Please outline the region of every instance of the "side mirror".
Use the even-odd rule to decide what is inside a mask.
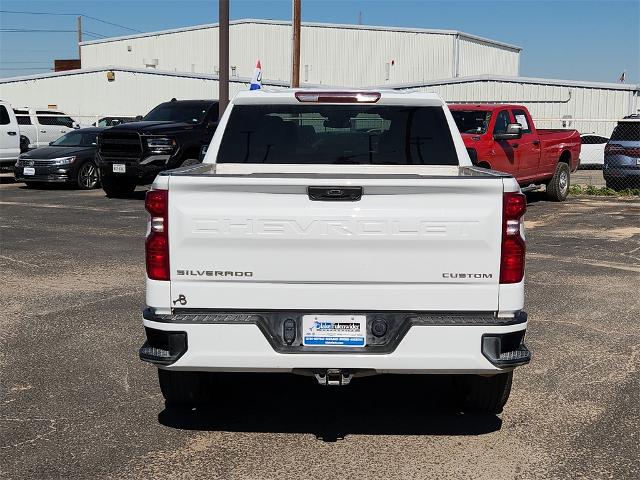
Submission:
[[[76,122],[74,122],[72,128],[76,129],[80,129],[81,127],[80,123]]]
[[[49,146],[53,145],[54,142],[52,141],[48,143]]]
[[[507,125],[506,131],[504,133],[500,133],[494,134],[494,140],[503,140],[518,139],[522,137],[522,126],[518,123],[513,123]]]

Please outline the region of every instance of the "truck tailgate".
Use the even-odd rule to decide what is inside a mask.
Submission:
[[[375,176],[326,177],[310,176],[170,176],[169,233],[172,300],[184,295],[185,308],[334,310],[495,311],[498,307],[503,182],[501,178],[450,176],[429,177]],[[308,194],[308,186],[336,187],[347,186],[362,187],[363,193],[359,201],[313,201]]]

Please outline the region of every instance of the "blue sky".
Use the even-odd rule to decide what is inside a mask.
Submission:
[[[517,45],[523,48],[521,59],[521,76],[616,82],[621,73],[626,70],[627,83],[640,83],[640,2],[619,0],[508,0],[504,1],[356,0],[302,0],[302,21],[357,23],[361,11],[363,24],[428,28],[455,29]],[[1,0],[0,9],[9,10],[85,14],[142,31],[150,31],[213,22],[217,22],[218,2],[212,0]],[[76,22],[74,15],[23,15],[0,13],[0,29],[41,29],[68,30],[72,32],[0,33],[0,76],[4,77],[36,73],[50,70],[54,58],[75,58],[77,50],[74,31]],[[291,19],[291,0],[230,0],[232,19],[248,18]],[[113,36],[133,33],[129,30],[84,18],[84,29],[95,34]]]

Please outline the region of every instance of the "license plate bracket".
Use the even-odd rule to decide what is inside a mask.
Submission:
[[[303,315],[302,320],[303,346],[342,347],[364,347],[366,344],[366,334],[367,330],[366,319],[366,315]]]

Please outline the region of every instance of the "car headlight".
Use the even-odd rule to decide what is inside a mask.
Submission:
[[[175,140],[171,138],[167,137],[146,137],[146,143],[150,153],[155,154],[170,154],[174,151],[176,144]]]
[[[69,156],[67,157],[62,157],[51,159],[52,165],[66,165],[70,164],[74,161],[76,157],[74,156]]]

